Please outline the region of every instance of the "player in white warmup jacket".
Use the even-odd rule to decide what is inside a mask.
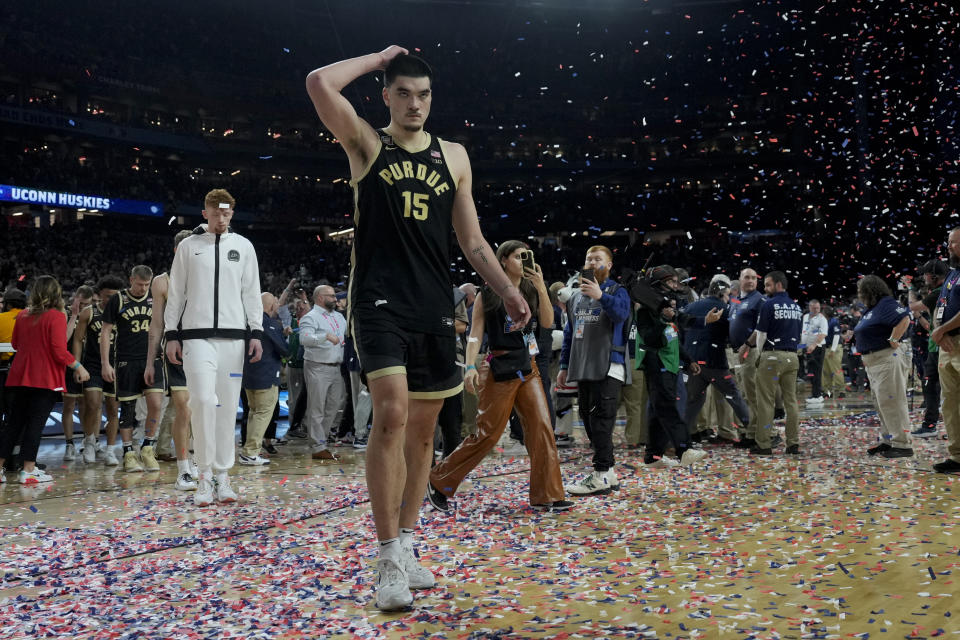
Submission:
[[[237,496],[230,486],[228,470],[234,465],[236,414],[240,394],[245,351],[253,363],[261,358],[262,308],[257,255],[249,240],[228,230],[236,201],[225,189],[214,189],[205,196],[203,215],[208,223],[200,226],[178,246],[171,269],[167,303],[164,315],[167,341],[166,353],[172,363],[182,362],[190,394],[195,456],[199,474],[194,503],[199,506],[210,505],[215,498],[221,502],[234,502]]]

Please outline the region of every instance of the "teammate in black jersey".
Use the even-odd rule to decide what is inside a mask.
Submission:
[[[105,382],[102,377],[100,354],[100,341],[103,306],[124,284],[122,279],[115,276],[108,276],[101,279],[94,288],[95,294],[94,304],[80,313],[72,344],[73,354],[90,373],[90,378],[83,384],[84,402],[84,410],[82,421],[84,434],[83,453],[84,463],[95,463],[102,418],[102,405],[106,405],[107,420],[106,427],[108,447],[105,452],[104,461],[107,466],[116,466],[118,462],[114,449],[118,428],[118,406],[113,383]],[[112,341],[112,334],[108,339]]]
[[[104,306],[102,331],[100,341],[102,376],[105,382],[115,382],[117,397],[120,404],[120,432],[123,443],[124,459],[124,472],[159,471],[159,466],[154,453],[155,438],[161,411],[164,388],[163,376],[157,376],[153,385],[146,385],[144,379],[150,323],[152,316],[152,300],[149,289],[154,272],[147,265],[137,265],[131,271],[129,288],[115,294]],[[145,395],[147,407],[145,437],[139,452],[134,449],[132,441],[133,430],[136,424],[136,401],[141,395]],[[111,348],[109,334],[116,326],[116,337]]]
[[[74,371],[67,367],[65,378],[65,388],[63,393],[62,424],[66,443],[64,461],[73,461],[76,456],[76,449],[73,440],[73,424],[74,410],[78,408],[82,423],[84,413],[83,396],[83,384],[77,381]],[[70,312],[67,327],[67,344],[71,346],[75,338],[79,315],[91,305],[94,295],[92,287],[83,284],[76,291],[71,302]],[[75,353],[74,356],[79,363],[80,359]]]
[[[178,490],[189,491],[196,490],[198,485],[191,466],[188,453],[190,420],[189,393],[186,384],[186,377],[182,365],[172,363],[165,357],[164,320],[163,315],[165,310],[169,285],[169,273],[164,273],[155,277],[151,286],[151,293],[153,301],[153,313],[151,321],[146,364],[144,372],[144,382],[149,387],[153,387],[157,379],[159,363],[162,362],[164,370],[162,374],[175,415],[173,425],[173,437],[178,468],[176,486]],[[193,234],[188,230],[182,230],[176,234],[174,241],[174,253],[182,241]]]
[[[433,587],[433,573],[420,566],[414,555],[412,534],[424,496],[431,459],[434,426],[444,398],[458,393],[463,386],[457,374],[452,289],[449,278],[451,225],[463,251],[474,268],[502,298],[516,329],[525,326],[531,313],[519,291],[510,283],[480,230],[471,190],[472,177],[468,155],[461,145],[434,138],[423,130],[432,103],[432,71],[426,63],[397,45],[380,52],[338,62],[309,73],[306,87],[323,124],[337,137],[348,155],[356,204],[349,317],[363,373],[367,378],[374,406],[374,423],[367,450],[366,476],[380,549],[377,607],[388,611],[412,604],[411,588]],[[384,70],[383,100],[390,113],[390,124],[379,131],[360,118],[341,90],[364,74]]]

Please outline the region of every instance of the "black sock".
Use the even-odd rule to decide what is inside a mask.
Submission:
[[[149,438],[145,438],[143,439],[141,447],[150,446],[154,446],[154,445],[156,441],[157,440]]]
[[[123,453],[132,452],[134,449],[132,443],[124,443],[123,446]]]

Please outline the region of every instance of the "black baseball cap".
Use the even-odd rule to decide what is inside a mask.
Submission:
[[[675,278],[679,279],[678,271],[669,265],[659,265],[650,270],[649,275],[649,279],[654,282],[660,282],[665,281],[671,278]]]
[[[24,292],[14,288],[3,292],[3,299],[6,306],[13,308],[25,308],[26,302],[26,296]]]
[[[944,261],[937,259],[932,259],[923,264],[920,268],[920,274],[932,274],[938,276],[946,276],[949,271],[949,267]]]

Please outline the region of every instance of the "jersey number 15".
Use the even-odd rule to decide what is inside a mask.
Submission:
[[[409,191],[403,191],[402,195],[404,202],[404,218],[408,218],[412,217],[417,220],[426,220],[428,216],[428,208],[429,194],[413,193]]]

